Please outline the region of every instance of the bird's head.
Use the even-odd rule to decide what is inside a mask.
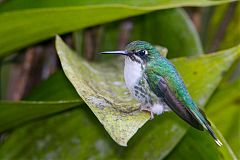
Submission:
[[[101,52],[101,54],[109,54],[124,55],[128,57],[131,60],[135,62],[139,63],[143,65],[149,62],[150,61],[155,59],[161,56],[160,54],[155,47],[153,47],[150,43],[143,41],[133,41],[126,46],[125,50],[119,51],[111,51]]]

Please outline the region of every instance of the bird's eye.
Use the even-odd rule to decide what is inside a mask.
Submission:
[[[143,56],[148,54],[147,50],[141,50],[136,53],[140,56]]]

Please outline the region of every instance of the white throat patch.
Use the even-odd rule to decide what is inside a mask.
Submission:
[[[124,75],[125,81],[127,87],[130,91],[132,90],[134,86],[138,81],[141,77],[142,75],[142,71],[141,64],[137,63],[138,62],[132,61],[129,57],[125,57]]]

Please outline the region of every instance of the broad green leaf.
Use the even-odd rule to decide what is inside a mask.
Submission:
[[[41,117],[46,116],[66,110],[78,105],[82,103],[78,101],[53,102],[35,101],[23,101],[17,102],[5,101],[1,101],[0,104],[0,111],[1,109],[0,116],[0,133],[8,129],[10,129],[26,122],[30,120],[36,119]]]
[[[239,119],[240,115],[240,107],[239,109],[240,103],[240,80],[237,81],[233,83],[226,83],[220,86],[207,105],[207,112],[209,116],[212,120],[215,125],[216,125],[223,135],[236,154],[239,159],[240,157],[240,140],[239,142],[240,136],[240,123]]]
[[[54,0],[50,0],[46,1],[42,0],[37,1],[31,0],[10,0],[12,1],[5,2],[3,6],[1,7],[1,11],[7,11],[22,10],[32,8],[41,8],[64,7],[79,6],[100,5],[110,5],[108,6],[117,5],[129,6],[138,7],[159,8],[162,9],[170,8],[184,6],[202,6],[215,5],[230,2],[235,0],[220,0],[216,1],[206,0],[198,0],[200,1],[192,0],[176,0],[172,1],[164,0],[158,0],[150,2],[148,1],[143,1],[133,0],[129,1],[125,0],[118,1],[120,0],[103,0],[105,1],[91,0],[87,1],[85,0],[81,1],[73,0],[66,1],[58,0],[60,1]]]
[[[57,51],[59,55],[63,69],[66,75],[70,80],[73,85],[81,97],[89,106],[94,113],[96,115],[115,141],[122,145],[126,146],[126,144],[130,137],[148,120],[149,116],[145,113],[138,110],[139,105],[129,94],[126,89],[123,79],[122,75],[122,71],[120,71],[121,65],[120,63],[109,63],[111,64],[104,63],[100,64],[88,63],[81,58],[76,56],[63,42],[58,36],[56,41],[56,45]]]
[[[66,159],[70,160],[81,159],[114,159],[118,160],[123,159],[129,160],[136,159],[145,159],[160,160],[170,153],[170,158],[173,153],[178,153],[181,157],[188,156],[184,159],[191,159],[197,155],[201,157],[215,157],[219,156],[219,151],[211,138],[207,133],[200,132],[195,130],[193,135],[188,133],[180,143],[191,140],[189,144],[183,146],[180,150],[181,153],[175,149],[171,152],[171,143],[172,144],[178,143],[179,139],[177,136],[173,136],[173,133],[183,134],[185,126],[179,127],[179,123],[174,125],[170,130],[167,124],[172,125],[172,121],[177,121],[176,116],[172,113],[167,113],[157,117],[140,129],[140,131],[130,142],[128,147],[122,147],[113,142],[104,129],[98,123],[98,121],[87,107],[86,105],[78,109],[40,121],[38,121],[16,130],[6,138],[4,142],[0,147],[0,159]],[[204,153],[202,155],[199,149],[203,149]],[[225,142],[223,151],[226,151]],[[207,150],[207,154],[204,156],[206,150]],[[225,159],[226,155],[223,156]]]
[[[174,159],[183,160],[191,159],[198,160],[210,160],[208,159],[215,160],[223,159],[228,160],[237,160],[236,156],[234,154],[231,149],[221,135],[219,135],[221,133],[217,133],[223,143],[223,146],[220,147],[215,144],[211,139],[213,137],[209,137],[208,133],[205,132],[205,134],[196,130],[197,129],[190,128],[187,132],[184,137],[178,145],[172,151],[165,159],[168,160],[176,160]],[[213,126],[213,129],[218,132],[216,126]]]
[[[110,135],[118,144],[126,146],[128,141],[149,118],[149,114],[139,111],[139,105],[131,97],[124,86],[122,67],[121,61],[117,59],[113,61],[101,63],[89,63],[84,60],[67,47],[65,43],[58,37],[56,37],[56,47],[64,72],[75,88],[81,97],[94,113]],[[173,60],[173,62],[182,75],[191,94],[196,103],[202,106],[204,105],[218,84],[222,77],[222,73],[228,69],[237,57],[239,57],[239,46],[216,54],[194,58],[181,58]],[[161,124],[169,130],[174,126],[181,128],[175,121],[169,124]],[[179,140],[183,134],[173,132],[172,138],[176,136]],[[168,137],[161,136],[167,144]],[[174,144],[169,146],[173,148]]]
[[[31,120],[37,119],[60,112],[70,109],[74,107],[83,103],[81,99],[72,86],[66,78],[63,72],[58,72],[52,76],[47,80],[43,82],[40,86],[32,91],[31,95],[24,99],[29,101],[20,101],[16,102],[6,101],[0,101],[0,133],[9,129],[11,129]]]
[[[19,49],[54,36],[57,33],[61,34],[87,27],[108,22],[115,20],[146,13],[156,10],[176,7],[185,6],[203,6],[219,4],[232,1],[230,0],[220,0],[216,1],[208,0],[186,0],[171,1],[173,2],[158,0],[153,2],[151,1],[142,1],[140,2],[136,0],[132,1],[114,1],[110,0],[102,2],[103,1],[80,1],[72,0],[67,2],[56,0],[47,1],[39,0],[41,1],[25,0],[10,0],[12,1],[7,1],[0,6],[0,37],[5,37],[0,39],[0,57],[11,53],[11,51]]]
[[[177,143],[179,139],[171,135],[176,132],[180,135],[182,135],[184,131],[184,127],[180,128],[180,126],[172,126],[172,122],[176,121],[176,116],[168,113],[163,115],[162,117],[158,117],[151,123],[146,124],[141,130],[141,133],[136,135],[133,140],[129,145],[129,147],[122,147],[114,143],[103,128],[98,124],[98,120],[94,117],[86,106],[75,110],[40,121],[38,121],[16,130],[6,138],[4,143],[0,147],[0,159],[57,159],[66,159],[70,160],[81,159],[138,159],[161,159],[172,150],[168,147],[172,143]],[[161,138],[162,134],[169,141],[165,143],[166,139]],[[167,125],[168,124],[172,127],[170,131]]]
[[[147,41],[152,44],[165,46],[168,50],[168,57],[171,58],[176,57],[198,55],[203,53],[201,43],[197,32],[189,17],[187,16],[186,12],[182,9],[171,9],[167,10],[163,10],[140,16],[134,18],[134,24],[131,39],[136,41],[137,39]]]

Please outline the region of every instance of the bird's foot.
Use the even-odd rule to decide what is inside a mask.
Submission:
[[[150,118],[151,120],[154,119],[154,114],[149,106],[141,106],[140,109],[140,111],[146,111],[150,113]]]

